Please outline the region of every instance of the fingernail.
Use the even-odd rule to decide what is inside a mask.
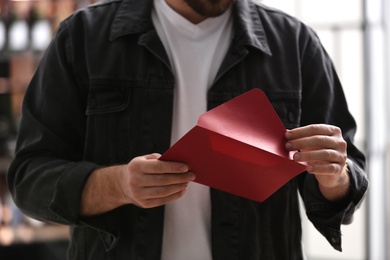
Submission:
[[[292,137],[292,133],[288,132],[285,133],[285,138],[288,139],[290,139]]]
[[[298,153],[295,153],[293,156],[294,161],[295,160],[299,160],[301,157],[302,156]]]
[[[180,169],[182,172],[187,172],[189,169],[187,165],[182,166]]]
[[[310,165],[306,167],[308,168],[306,169],[309,173],[310,172],[314,170],[314,167]]]
[[[286,149],[291,150],[293,146],[291,142],[287,142],[286,145]]]
[[[189,177],[190,178],[190,182],[191,181],[195,180],[196,176],[193,172],[192,172]]]

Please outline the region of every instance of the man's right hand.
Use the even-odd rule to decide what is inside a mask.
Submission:
[[[194,180],[195,176],[193,172],[189,172],[188,166],[185,163],[161,161],[157,159],[162,155],[156,154],[152,154],[134,158],[129,164],[125,166],[122,173],[123,177],[122,188],[127,201],[140,207],[149,208],[159,206],[176,200],[184,195],[189,182]]]
[[[128,204],[133,204],[139,207],[146,208],[150,208],[166,204],[178,199],[184,195],[189,182],[195,180],[195,174],[191,172],[186,164],[179,162],[171,162],[157,160],[162,155],[156,154],[150,154],[143,156],[137,157],[132,160],[126,165],[122,165],[96,169],[88,179],[83,191],[80,211],[81,215],[86,216],[101,214],[123,205]]]

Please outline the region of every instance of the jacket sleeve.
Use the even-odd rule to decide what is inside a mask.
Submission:
[[[304,174],[300,183],[300,191],[305,205],[307,217],[313,223],[317,230],[323,234],[334,248],[341,251],[341,224],[348,224],[352,222],[355,210],[359,207],[368,187],[368,182],[365,172],[365,157],[357,148],[354,144],[354,137],[356,130],[356,124],[348,108],[341,84],[335,70],[331,60],[322,46],[314,32],[308,30],[310,36],[305,43],[306,48],[302,56],[302,110],[301,125],[323,123],[337,126],[341,128],[344,138],[348,145],[347,151],[348,155],[347,163],[350,170],[350,184],[351,190],[349,198],[342,204],[336,205],[326,200],[319,191],[318,184],[314,175],[310,174]]]
[[[77,224],[79,220],[79,213],[81,193],[85,182],[92,171],[99,166],[90,162],[82,161],[85,129],[85,105],[86,86],[76,78],[73,67],[72,52],[68,30],[64,22],[56,32],[50,45],[42,58],[35,74],[28,87],[24,98],[22,110],[22,117],[18,134],[15,156],[8,170],[8,185],[15,202],[24,213],[39,220],[64,224]]]

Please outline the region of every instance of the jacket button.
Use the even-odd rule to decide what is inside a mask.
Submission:
[[[295,121],[295,117],[293,112],[289,111],[291,112],[288,112],[288,118],[289,122],[294,122]]]
[[[114,241],[114,237],[110,235],[108,235],[105,237],[105,241],[109,247],[110,246],[111,246]]]

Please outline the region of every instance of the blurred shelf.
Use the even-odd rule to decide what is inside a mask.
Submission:
[[[41,243],[57,241],[69,241],[69,227],[60,225],[47,225],[45,224],[41,226],[34,226],[20,225],[16,227],[8,226],[0,226],[0,246],[10,246],[16,244],[28,244],[41,242]]]

